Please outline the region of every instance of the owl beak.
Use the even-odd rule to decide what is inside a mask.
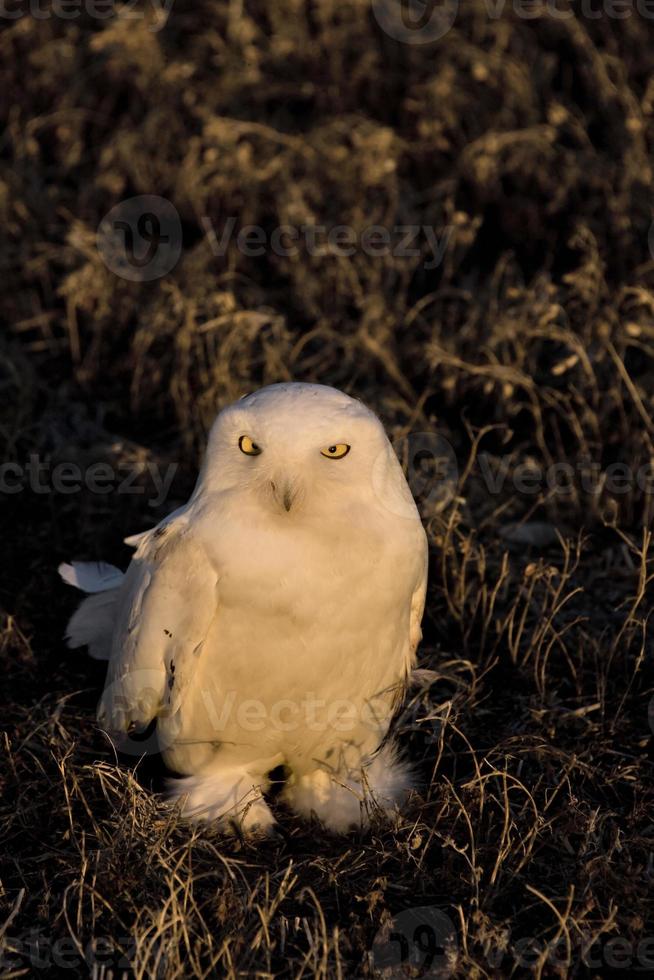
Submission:
[[[297,493],[297,491],[288,479],[279,482],[271,481],[271,489],[276,502],[282,506],[286,512],[290,512],[292,505]]]

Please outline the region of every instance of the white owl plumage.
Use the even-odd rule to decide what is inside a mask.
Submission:
[[[331,830],[344,831],[367,820],[371,802],[390,814],[412,785],[410,773],[386,732],[415,660],[426,591],[427,544],[420,518],[398,461],[379,420],[365,405],[330,386],[286,382],[262,389],[223,409],[213,424],[200,477],[189,502],[151,530],[127,540],[137,548],[126,574],[111,566],[76,563],[59,568],[64,580],[90,593],[68,625],[70,646],[88,645],[92,656],[108,660],[107,682],[98,712],[100,723],[122,743],[157,719],[156,736],[167,766],[183,777],[170,781],[187,817],[215,821],[228,830],[236,821],[244,832],[270,831],[275,821],[264,796],[273,769],[285,766],[284,801],[302,816],[316,815]]]

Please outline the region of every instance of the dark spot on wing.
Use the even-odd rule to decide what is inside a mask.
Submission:
[[[164,628],[164,632],[167,636],[172,638],[172,632],[167,629]]]
[[[168,530],[168,526],[157,527],[153,534],[153,537],[159,538],[166,534]]]

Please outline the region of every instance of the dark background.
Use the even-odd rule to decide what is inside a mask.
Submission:
[[[370,976],[374,935],[406,909],[427,906],[453,923],[457,948],[441,975],[487,976],[531,969],[543,976],[596,976],[653,970],[652,849],[651,490],[645,477],[654,455],[654,262],[651,249],[654,117],[654,22],[627,4],[618,19],[610,5],[528,8],[462,4],[451,29],[429,44],[401,42],[384,31],[368,1],[174,2],[164,26],[144,4],[129,17],[36,16],[25,2],[20,18],[0,20],[0,96],[5,124],[0,140],[1,446],[1,629],[0,922],[10,916],[4,939],[5,970],[82,971],[82,957],[142,975]],[[338,839],[281,812],[281,838],[259,846],[187,828],[149,791],[161,785],[157,761],[118,760],[93,720],[104,668],[65,648],[61,635],[77,599],[55,575],[60,560],[104,558],[125,567],[130,555],[121,538],[150,526],[186,498],[192,487],[207,428],[219,407],[257,386],[286,379],[328,382],[362,398],[380,413],[408,468],[429,535],[432,562],[420,664],[439,676],[412,697],[396,727],[423,780],[398,826]],[[428,226],[446,246],[442,263],[428,269],[431,255],[353,254],[246,255],[235,239],[239,228],[288,226]],[[170,201],[179,219],[168,237],[178,261],[160,278],[123,279],[97,229],[111,208],[140,194]],[[436,434],[451,446],[460,476],[444,493],[417,451]],[[105,494],[61,485],[59,464],[109,464],[116,478]],[[223,256],[212,253],[203,218],[220,234],[231,216],[238,224]],[[177,467],[168,497],[158,503],[148,467]],[[534,493],[519,489],[525,466],[540,469]],[[411,923],[395,918],[424,966]],[[565,464],[563,484],[546,480],[554,464]],[[31,455],[42,467],[38,485],[26,469]],[[138,232],[131,207],[118,213]],[[488,472],[506,479],[493,493]]]

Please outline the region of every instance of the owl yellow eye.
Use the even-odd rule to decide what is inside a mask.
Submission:
[[[248,435],[242,435],[239,440],[238,446],[245,455],[254,456],[261,454],[262,450]]]
[[[347,455],[351,447],[347,444],[334,444],[321,449],[321,454],[327,458],[334,459],[340,459]]]

